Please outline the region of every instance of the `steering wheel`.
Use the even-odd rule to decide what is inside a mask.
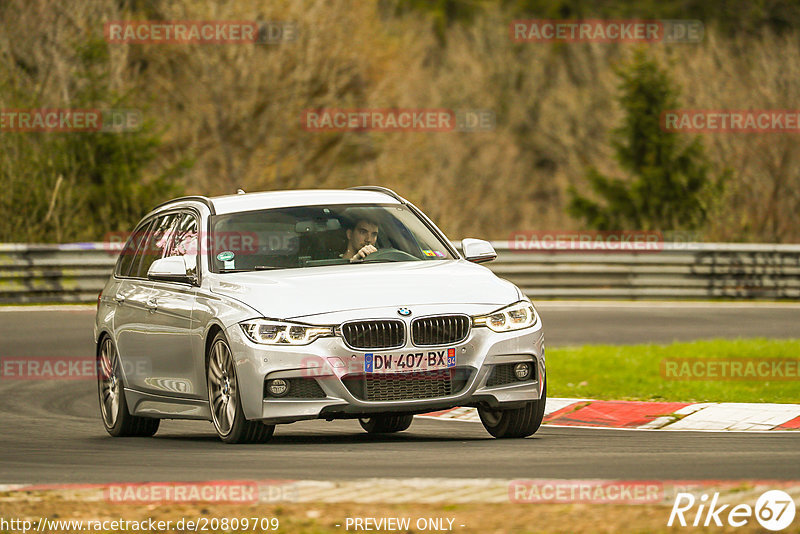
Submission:
[[[361,263],[365,263],[383,261],[399,261],[418,260],[420,259],[404,251],[393,248],[388,248],[379,250],[368,255]]]

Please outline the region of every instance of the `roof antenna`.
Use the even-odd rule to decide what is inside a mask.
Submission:
[[[247,193],[243,190],[243,189],[239,188],[236,193],[238,195],[242,195]]]

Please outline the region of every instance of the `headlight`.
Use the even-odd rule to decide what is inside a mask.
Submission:
[[[282,345],[306,345],[321,337],[334,336],[334,328],[330,326],[310,326],[265,320],[253,320],[240,323],[242,330],[251,341],[261,344]]]
[[[538,322],[538,316],[532,304],[527,301],[521,301],[488,315],[473,317],[473,326],[485,326],[496,332],[504,332],[522,329],[533,326]]]

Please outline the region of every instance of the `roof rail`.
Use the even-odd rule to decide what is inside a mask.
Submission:
[[[200,202],[204,204],[209,208],[211,215],[216,215],[215,209],[211,201],[207,197],[203,196],[184,196],[167,201],[160,204],[154,207],[151,211],[154,211],[160,208],[168,205],[174,203],[184,201],[193,201]]]
[[[366,185],[368,186],[358,186],[347,188],[350,190],[363,190],[379,192],[386,194],[392,197],[405,205],[406,201],[392,190],[386,187],[378,186]]]

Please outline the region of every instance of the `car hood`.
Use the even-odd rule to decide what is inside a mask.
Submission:
[[[256,310],[265,317],[279,319],[295,319],[337,312],[375,308],[438,304],[478,304],[499,307],[519,300],[521,294],[513,284],[499,278],[486,268],[463,260],[439,260],[433,261],[327,266],[246,273],[234,273],[214,275],[210,287],[213,292],[239,300]]]

